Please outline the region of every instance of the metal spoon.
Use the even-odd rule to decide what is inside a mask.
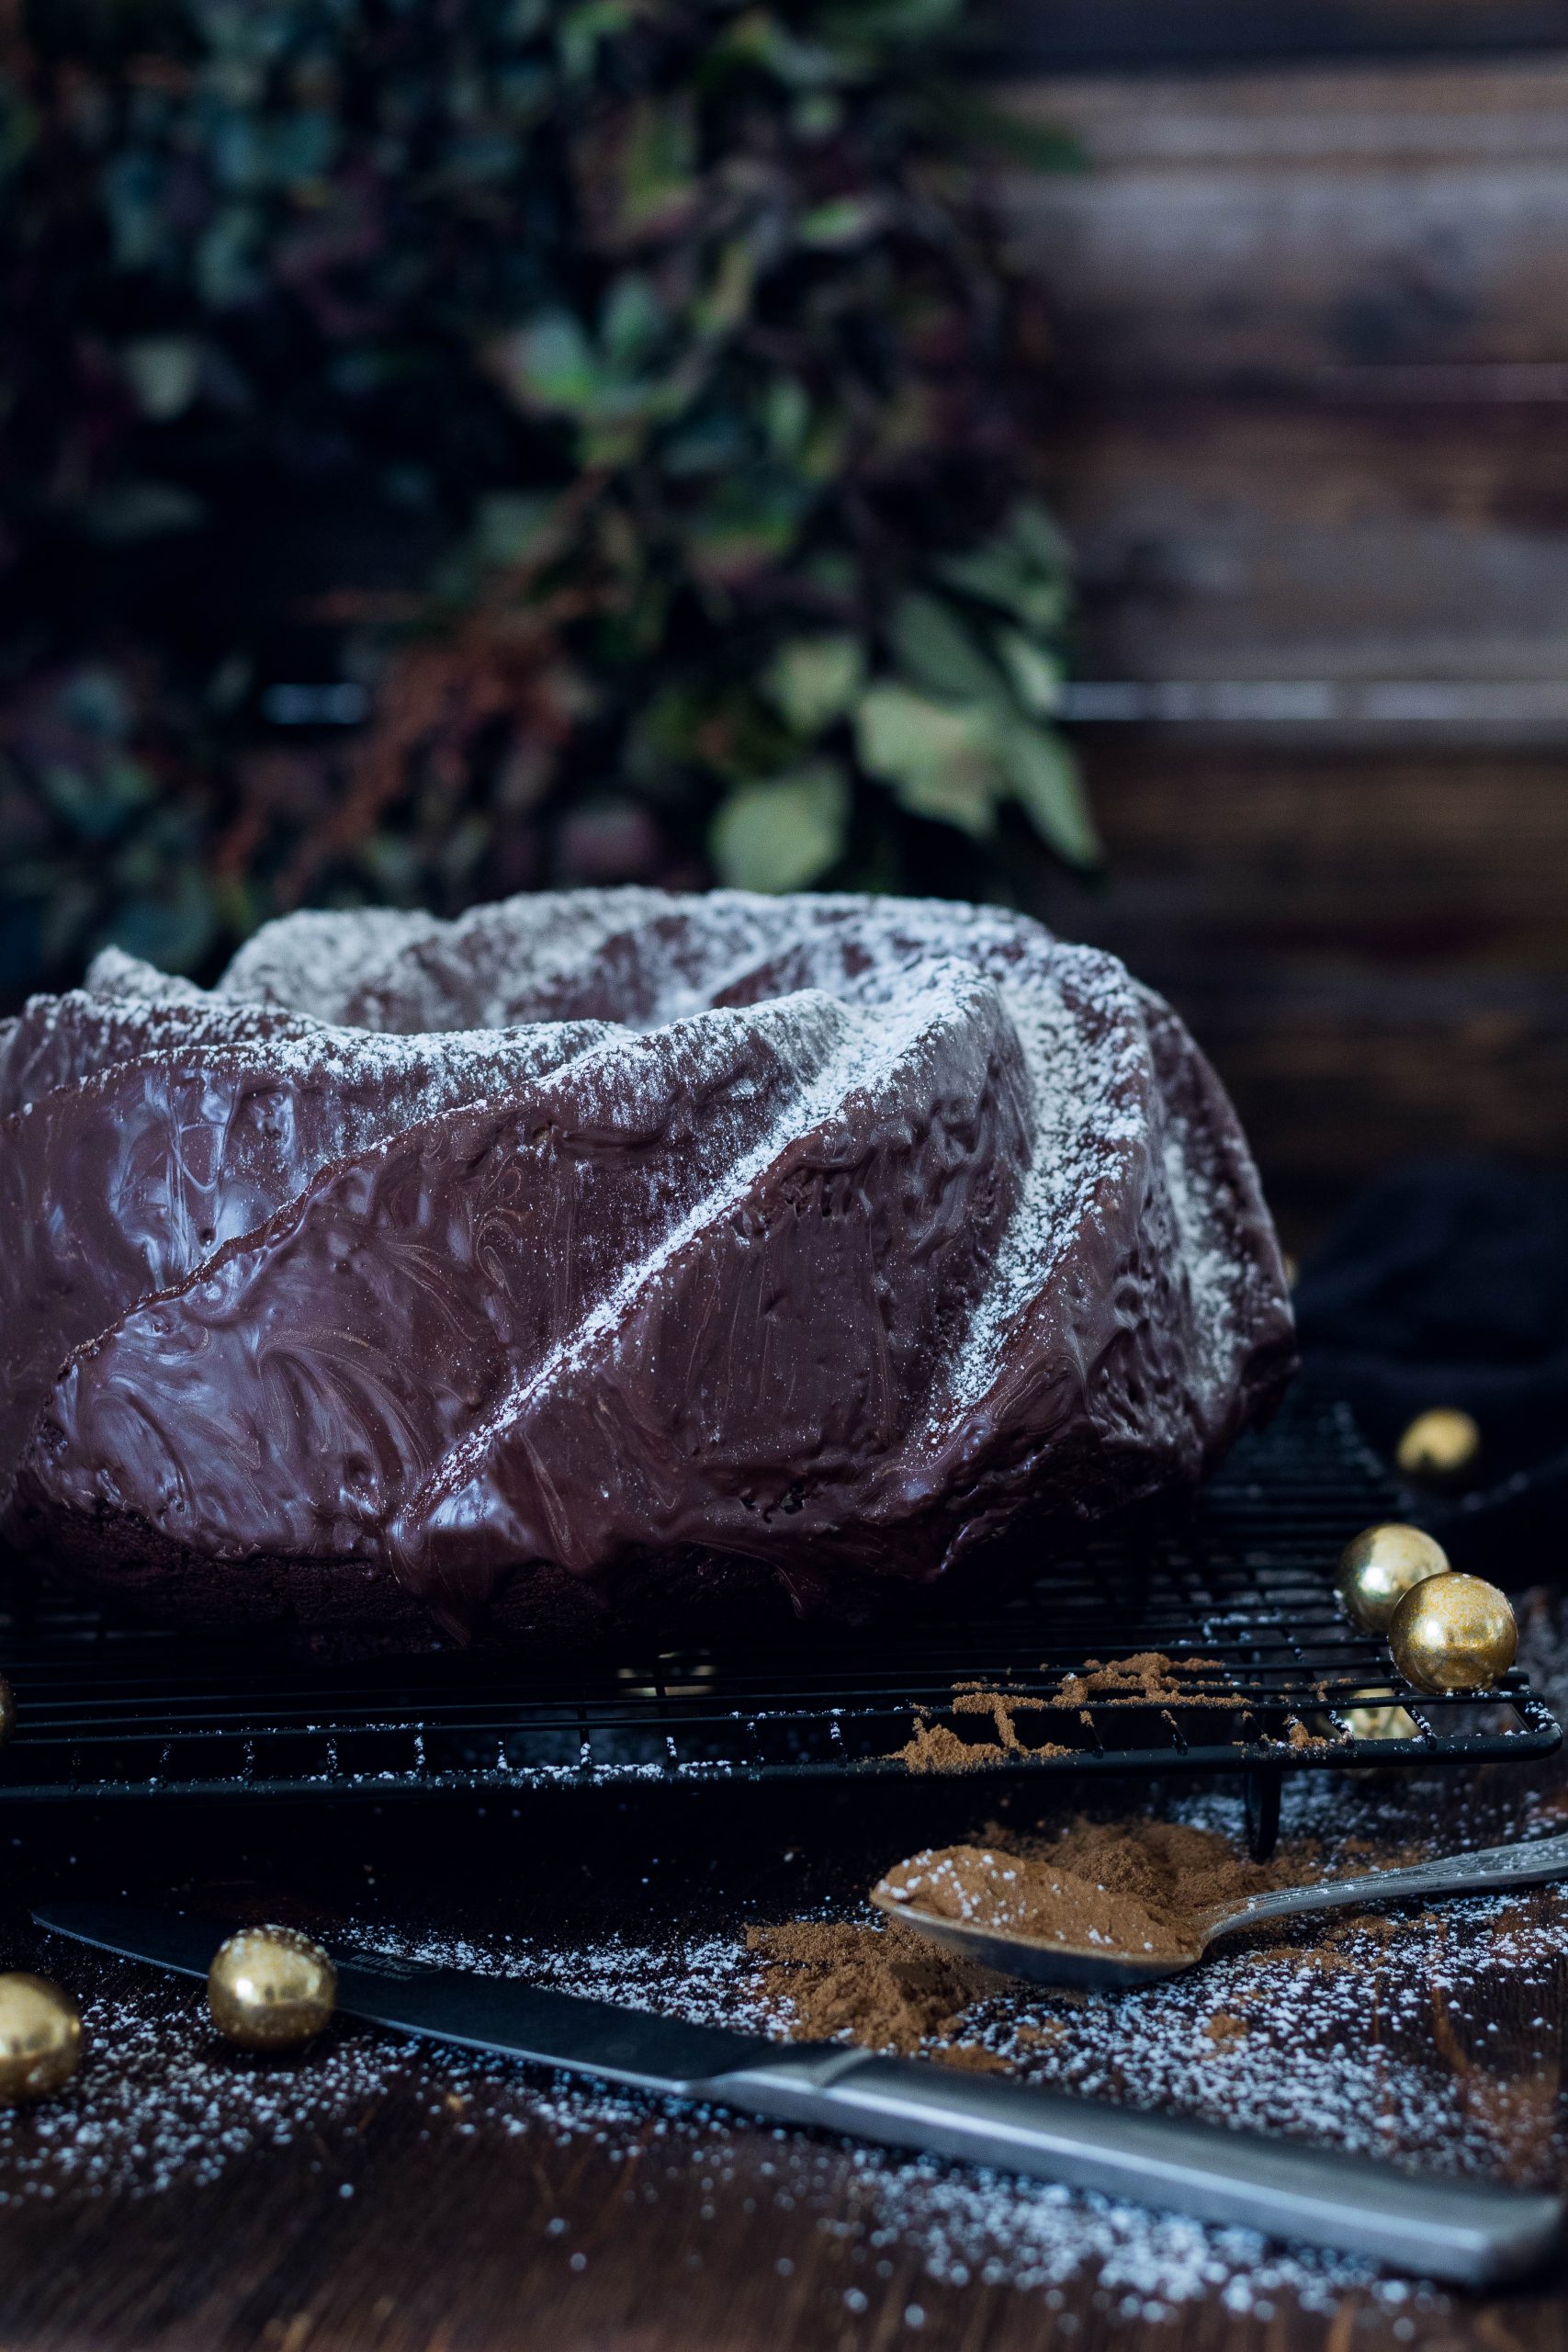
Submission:
[[[1076,1947],[934,1915],[896,1894],[886,1880],[871,1891],[871,1901],[885,1913],[964,1958],[998,1972],[1048,1984],[1117,1990],[1156,1981],[1195,1965],[1216,1939],[1265,1921],[1359,1906],[1366,1907],[1439,1895],[1471,1894],[1535,1884],[1568,1875],[1568,1835],[1437,1858],[1416,1865],[1254,1894],[1233,1909],[1195,1927],[1192,1947],[1181,1953],[1144,1953],[1101,1946]]]

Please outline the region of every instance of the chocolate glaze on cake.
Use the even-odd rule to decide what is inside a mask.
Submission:
[[[1292,1322],[1277,1247],[1235,1113],[1178,1019],[1116,962],[1002,910],[931,902],[620,890],[524,896],[448,923],[405,913],[298,914],[260,932],[209,994],[108,951],[78,992],[34,1001],[0,1038],[0,1458],[9,1536],[82,1578],[176,1615],[357,1628],[389,1640],[517,1638],[706,1609],[762,1588],[835,1615],[881,1581],[960,1574],[967,1552],[1020,1515],[1071,1521],[1190,1481],[1277,1395],[1293,1363]]]

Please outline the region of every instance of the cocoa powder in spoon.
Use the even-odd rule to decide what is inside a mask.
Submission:
[[[1298,1850],[1256,1864],[1219,1834],[1179,1823],[1142,1819],[1119,1822],[1079,1821],[1048,1842],[1017,1838],[920,1852],[889,1870],[883,1885],[932,1912],[1065,1944],[1180,1957],[1195,1951],[1205,1920],[1272,1886],[1299,1883],[1316,1873],[1312,1856]],[[965,2007],[1000,1985],[998,1976],[938,1951],[894,1919],[886,1929],[851,1923],[802,1922],[748,1930],[748,1947],[763,1964],[763,1990],[798,2039],[849,2038],[867,2047],[909,2052],[932,2037],[949,2033]]]

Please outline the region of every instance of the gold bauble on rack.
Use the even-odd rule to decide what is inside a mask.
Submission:
[[[1472,1416],[1458,1408],[1439,1408],[1424,1411],[1410,1422],[1398,1441],[1396,1463],[1403,1476],[1418,1482],[1437,1485],[1461,1481],[1479,1461],[1482,1435]]]
[[[1483,1690],[1495,1685],[1513,1664],[1517,1644],[1517,1622],[1506,1594],[1482,1578],[1451,1571],[1416,1585],[1400,1601],[1389,1626],[1390,1646],[1395,1667],[1410,1684],[1433,1694]]]
[[[215,2024],[228,2040],[248,2050],[278,2052],[300,2048],[325,2029],[334,2012],[336,1980],[333,1962],[321,1948],[299,1931],[277,1925],[243,1928],[224,1942],[210,1963],[208,1983],[209,2007]]]
[[[1345,1710],[1345,1721],[1354,1738],[1371,1741],[1420,1738],[1420,1727],[1404,1706],[1393,1701],[1391,1692],[1385,1690],[1358,1692],[1358,1702]]]
[[[75,2003],[66,1992],[51,1981],[27,1972],[0,1973],[0,2104],[14,2105],[47,2097],[62,2087],[77,2068],[82,2050],[83,2027]]]
[[[1400,1601],[1410,1589],[1426,1579],[1449,1571],[1450,1563],[1442,1546],[1418,1527],[1400,1522],[1381,1522],[1362,1530],[1341,1553],[1336,1581],[1340,1601],[1354,1623],[1369,1633],[1385,1632]]]

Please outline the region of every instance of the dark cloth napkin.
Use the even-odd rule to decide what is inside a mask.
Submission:
[[[1459,1407],[1474,1416],[1483,1448],[1472,1484],[1455,1495],[1416,1494],[1408,1513],[1440,1537],[1457,1565],[1482,1566],[1506,1584],[1556,1574],[1568,1531],[1568,1180],[1455,1158],[1412,1164],[1360,1193],[1304,1262],[1294,1295],[1306,1379],[1320,1391],[1348,1400],[1369,1441],[1391,1462],[1401,1433],[1416,1414],[1433,1406]],[[1501,1556],[1512,1544],[1529,1544],[1532,1556],[1512,1565]]]

